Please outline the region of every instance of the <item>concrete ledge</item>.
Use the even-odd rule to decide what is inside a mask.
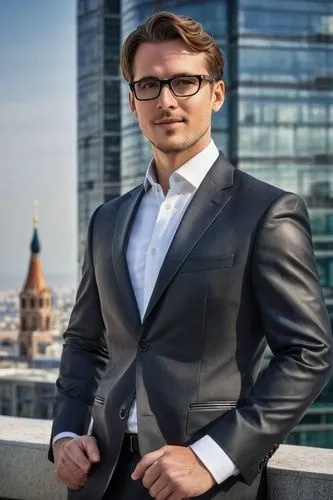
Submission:
[[[0,416],[0,497],[5,499],[26,500],[66,500],[67,496],[66,490],[55,478],[54,466],[47,459],[48,444],[51,431],[51,421]]]
[[[272,500],[313,500],[317,498],[321,500],[333,500],[333,450],[310,447],[282,445],[269,462],[268,467],[268,498]]]
[[[66,489],[55,480],[54,466],[47,459],[47,453],[49,438],[51,430],[51,421],[0,416],[0,499],[31,500],[66,500]],[[267,500],[313,500],[317,498],[321,500],[333,500],[333,450],[286,445],[281,445],[268,464],[268,489]]]

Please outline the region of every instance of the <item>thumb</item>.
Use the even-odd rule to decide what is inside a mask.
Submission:
[[[96,439],[94,437],[88,436],[90,437],[84,437],[82,440],[82,446],[84,451],[88,458],[91,463],[98,462],[100,461],[100,454],[98,448]]]
[[[131,476],[132,480],[136,480],[142,477],[147,469],[154,463],[162,456],[164,455],[165,451],[165,447],[163,447],[153,452],[147,454],[139,461],[134,470]]]

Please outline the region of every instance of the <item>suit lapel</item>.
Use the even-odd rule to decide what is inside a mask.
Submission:
[[[139,185],[136,189],[129,193],[130,201],[124,201],[120,208],[115,226],[112,245],[112,256],[115,273],[117,279],[118,291],[122,296],[123,312],[124,316],[130,323],[132,327],[134,336],[137,336],[141,327],[141,319],[136,299],[129,274],[126,256],[126,252],[130,233],[138,207],[145,191],[143,185]]]
[[[234,167],[220,155],[208,173],[195,194],[188,207],[183,217],[163,263],[154,289],[143,320],[143,323],[150,314],[182,264],[193,248],[223,209],[231,198],[231,193],[226,189],[233,185],[233,179]]]

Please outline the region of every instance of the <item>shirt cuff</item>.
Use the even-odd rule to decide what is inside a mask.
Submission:
[[[62,432],[60,433],[59,433],[53,438],[52,445],[56,443],[55,442],[62,438],[67,437],[69,437],[74,438],[78,436],[78,434],[71,432]]]
[[[205,435],[201,439],[190,445],[190,447],[214,478],[217,484],[220,484],[231,476],[239,473],[238,469],[229,457],[223,450],[209,435]]]

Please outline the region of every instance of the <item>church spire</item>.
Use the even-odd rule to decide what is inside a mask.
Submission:
[[[43,271],[39,254],[40,254],[41,248],[38,231],[38,203],[39,202],[35,201],[34,206],[33,229],[33,234],[30,246],[31,254],[30,262],[27,276],[25,284],[23,290],[34,290],[37,292],[39,292],[46,287]]]
[[[30,247],[32,255],[33,254],[39,254],[41,250],[41,249],[38,232],[38,201],[34,201],[34,207],[33,228],[33,235]]]

